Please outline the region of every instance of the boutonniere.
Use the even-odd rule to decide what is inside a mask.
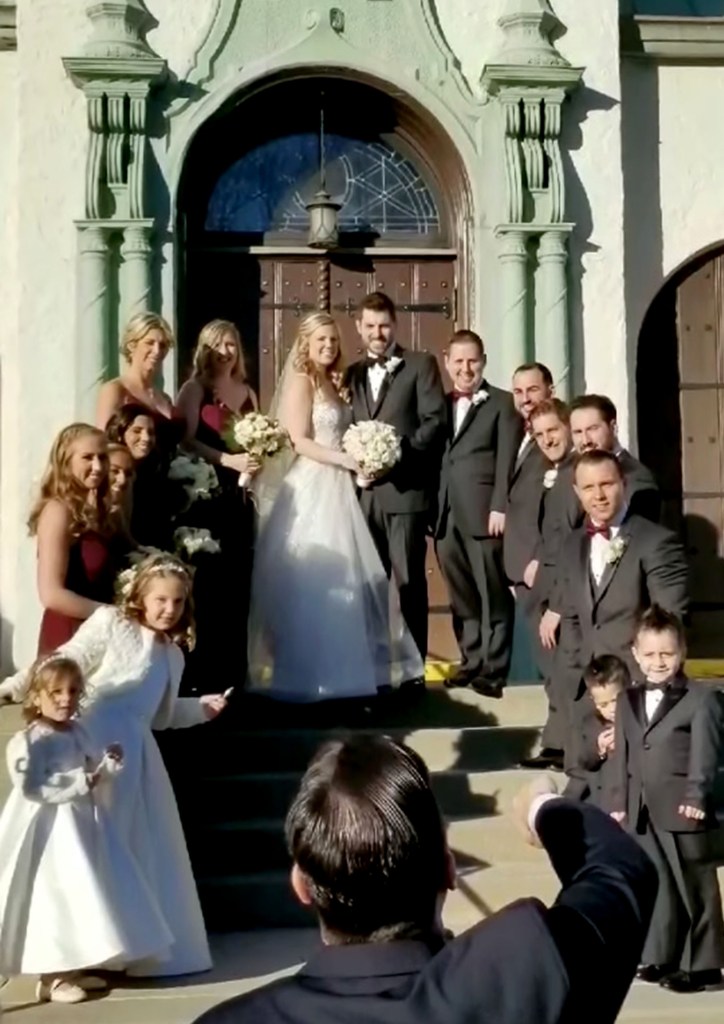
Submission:
[[[489,392],[485,389],[481,387],[472,397],[472,403],[475,408],[482,403],[488,400],[489,396]]]
[[[543,485],[545,489],[551,489],[556,482],[558,474],[558,468],[555,467],[545,472],[543,480]]]
[[[626,550],[627,544],[627,540],[623,537],[619,535],[610,541],[606,555],[605,560],[608,565],[614,565],[618,563]]]
[[[402,363],[403,361],[402,357],[396,356],[391,356],[385,363],[385,368],[388,375],[392,376]]]

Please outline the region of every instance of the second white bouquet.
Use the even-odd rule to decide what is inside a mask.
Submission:
[[[223,437],[232,451],[245,453],[262,461],[277,454],[289,445],[289,438],[287,433],[276,420],[258,412],[252,412],[231,420]],[[239,485],[246,486],[250,479],[250,474],[240,474]]]
[[[219,483],[217,475],[213,466],[200,457],[192,457],[182,454],[176,457],[170,464],[168,472],[169,480],[179,482],[183,488],[186,495],[188,507],[195,501],[209,499],[214,491],[218,490]]]
[[[364,487],[371,481],[388,472],[400,461],[402,453],[400,436],[392,425],[378,421],[370,420],[355,424],[348,428],[342,442],[344,450],[355,459],[360,468],[361,472],[357,479],[358,486]]]

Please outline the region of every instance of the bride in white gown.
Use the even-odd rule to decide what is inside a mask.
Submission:
[[[374,695],[379,689],[422,677],[424,669],[420,654],[400,615],[396,592],[389,582],[357,500],[353,478],[359,467],[342,448],[342,438],[352,419],[350,406],[342,399],[339,332],[335,322],[328,314],[314,313],[304,319],[282,377],[276,414],[290,435],[296,457],[275,492],[268,515],[262,514],[253,570],[249,643],[250,689],[281,700],[302,702]],[[270,477],[279,469],[271,465]]]

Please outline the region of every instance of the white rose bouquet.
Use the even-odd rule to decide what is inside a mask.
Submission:
[[[344,451],[351,455],[362,471],[357,478],[358,486],[365,487],[373,480],[389,471],[398,463],[402,455],[401,440],[394,427],[383,422],[370,420],[355,424],[348,428],[342,442]]]
[[[186,495],[188,506],[199,500],[209,499],[219,486],[218,478],[214,467],[203,459],[182,454],[177,456],[170,464],[168,472],[168,480],[180,483]]]
[[[179,527],[174,533],[174,544],[178,555],[182,558],[191,558],[200,553],[217,554],[221,549],[219,542],[213,538],[208,529],[185,527]]]
[[[240,417],[235,417],[230,423],[223,437],[232,451],[246,453],[261,461],[276,455],[289,446],[288,434],[278,422],[259,412],[252,412]],[[251,478],[250,474],[244,473],[239,476],[239,486],[247,486]]]

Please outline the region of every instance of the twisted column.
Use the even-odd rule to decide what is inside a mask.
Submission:
[[[567,246],[568,233],[567,229],[546,231],[541,235],[538,253],[538,268],[536,278],[536,358],[550,368],[558,397],[565,401],[569,398],[570,384],[569,322],[567,270],[568,257]]]
[[[76,376],[76,406],[79,419],[94,423],[97,389],[106,377],[109,359],[109,230],[106,226],[78,223],[79,240],[78,309]]]
[[[136,313],[148,311],[151,306],[151,265],[153,254],[151,242],[152,222],[148,221],[128,225],[124,228],[121,254],[123,261],[121,272],[121,296],[124,320],[127,320]]]
[[[509,379],[516,368],[528,360],[528,335],[529,331],[528,316],[528,233],[522,229],[506,229],[498,232],[499,244],[498,260],[501,268],[500,281],[501,296],[500,341],[502,351],[501,368],[505,374],[504,379]]]

